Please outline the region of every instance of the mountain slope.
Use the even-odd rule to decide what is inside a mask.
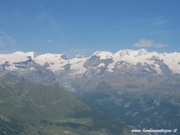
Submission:
[[[180,115],[179,109],[180,111],[180,102],[179,98],[180,92],[180,74],[175,74],[171,76],[166,80],[150,88],[143,91],[136,92],[128,91],[120,92],[114,91],[111,87],[110,88],[106,82],[100,83],[96,89],[88,92],[82,95],[81,97],[94,101],[102,106],[108,110],[123,117],[128,118],[132,120],[137,124],[139,125],[139,128],[144,128],[149,129],[147,128],[158,129],[179,129],[180,127],[180,121],[179,117]],[[178,132],[175,134],[179,134]]]
[[[11,135],[28,134],[28,135],[41,134],[45,135],[52,134],[70,134],[74,135],[83,134],[102,134],[106,135],[111,134],[131,134],[131,129],[135,127],[131,123],[126,120],[103,111],[96,104],[88,103],[84,102],[71,93],[61,88],[50,86],[46,86],[35,84],[30,83],[23,79],[18,80],[9,74],[3,78],[0,84],[0,93],[1,91],[0,100],[0,126],[1,124],[0,133],[5,134]],[[11,84],[7,79],[5,78],[11,79]]]

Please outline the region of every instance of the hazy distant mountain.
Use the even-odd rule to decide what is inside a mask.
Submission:
[[[179,129],[180,127],[180,117],[179,119],[180,113],[180,78],[180,74],[174,74],[164,81],[155,85],[148,89],[142,91],[134,92],[130,91],[121,92],[113,89],[109,84],[105,82],[101,82],[95,89],[85,93],[80,97],[94,101],[102,106],[106,109],[114,113],[124,117],[132,120],[137,124],[139,125],[139,128],[154,129]],[[179,134],[179,132],[175,132],[177,133],[172,133],[175,134]]]

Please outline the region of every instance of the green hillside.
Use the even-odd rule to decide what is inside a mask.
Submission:
[[[9,74],[0,80],[0,133],[2,135],[59,135],[65,134],[76,135],[95,135],[102,134],[106,135],[113,134],[133,134],[130,130],[135,128],[132,123],[128,121],[117,116],[111,114],[102,110],[99,106],[94,103],[83,101],[77,98],[74,94],[67,91],[62,88],[58,88],[51,86],[47,86],[32,84],[23,79],[18,79],[12,75]]]

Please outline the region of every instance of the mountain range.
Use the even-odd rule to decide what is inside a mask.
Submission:
[[[105,81],[111,84],[115,89],[119,89],[119,87],[124,90],[134,90],[145,89],[150,87],[155,84],[176,73],[180,73],[180,53],[175,52],[173,53],[165,53],[149,52],[145,49],[135,50],[126,50],[121,50],[116,53],[113,53],[105,51],[98,51],[93,54],[89,57],[85,58],[82,54],[76,55],[76,57],[68,60],[64,54],[52,54],[48,53],[44,54],[40,54],[33,52],[29,52],[25,53],[20,51],[10,54],[0,54],[0,75],[6,72],[10,72],[20,77],[23,77],[27,79],[32,82],[39,83],[46,85],[61,86],[65,88],[70,91],[77,91],[81,92],[89,90],[95,88],[100,82]]]

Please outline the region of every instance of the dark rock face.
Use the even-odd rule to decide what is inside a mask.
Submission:
[[[85,62],[84,65],[85,68],[89,68],[90,66],[94,67],[92,66],[97,66],[98,65],[100,61],[99,57],[95,56],[93,56]]]
[[[18,66],[22,66],[23,65],[24,66],[29,64],[30,63],[36,63],[32,60],[31,56],[26,57],[29,59],[24,61],[19,62],[15,62],[12,64],[15,64],[18,68]]]
[[[11,66],[9,64],[9,62],[5,62],[5,63],[0,65],[0,72],[5,72],[6,71],[6,67],[7,67]]]
[[[58,84],[54,75],[52,71],[41,67],[37,67],[36,70],[30,71],[26,71],[21,74],[20,77],[22,77],[33,83],[38,84],[49,85],[58,86]]]
[[[67,57],[64,55],[62,55],[61,58],[65,60],[67,60]]]
[[[167,65],[163,62],[164,61],[159,58],[160,57],[153,56],[149,59],[148,60],[152,61],[156,64],[158,64],[161,70],[163,76],[164,75],[166,77],[167,77],[173,74],[173,72],[169,69],[168,65]]]
[[[114,69],[113,70],[114,72],[119,73],[128,73],[132,72],[137,68],[135,66],[127,62],[123,61],[118,61],[115,65]]]
[[[7,62],[3,63],[5,64],[0,65],[1,69],[0,72],[0,76],[2,76],[8,73],[9,73],[19,78],[23,78],[26,79],[31,82],[37,84],[49,85],[58,86],[58,84],[54,75],[52,71],[48,69],[44,68],[44,67],[39,65],[32,60],[30,56],[26,57],[28,58],[27,60],[18,62],[14,62],[16,69],[9,71],[11,70],[7,70],[9,63]]]
[[[168,76],[172,75],[173,72],[172,72],[166,64],[162,63],[160,64],[160,68],[163,73],[165,77],[170,77]]]
[[[45,62],[43,66],[45,67],[43,68],[48,68],[49,66],[50,65],[46,62],[46,64]]]
[[[84,64],[84,66],[86,69],[90,67],[95,67],[99,65],[101,63],[105,64],[105,66],[108,66],[111,62],[112,64],[113,60],[109,58],[107,59],[101,59],[97,56],[92,56],[91,58],[87,60]]]
[[[71,64],[67,64],[64,66],[63,67],[66,72],[70,71],[70,68]]]
[[[95,68],[91,67],[83,74],[84,79],[85,78],[93,78],[97,76],[102,75],[104,74],[107,68],[107,67],[102,66],[102,67]]]

